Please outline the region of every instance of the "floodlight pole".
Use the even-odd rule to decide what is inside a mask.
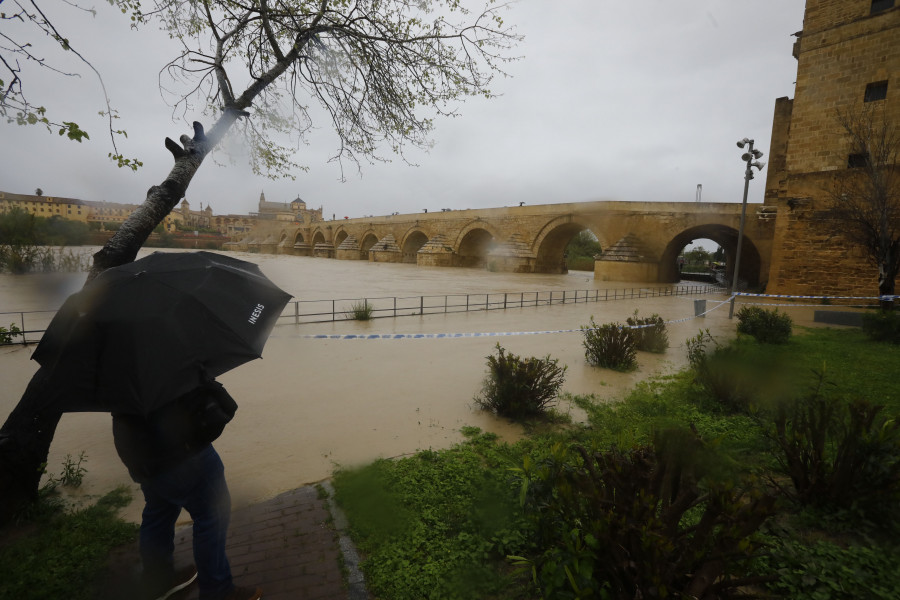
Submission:
[[[746,207],[750,180],[753,178],[752,166],[756,166],[760,170],[766,163],[754,162],[754,158],[762,157],[762,153],[753,149],[754,140],[745,138],[737,143],[738,147],[742,148],[749,143],[749,148],[747,152],[742,155],[746,164],[742,205],[733,276],[730,292],[731,297],[729,313],[729,319],[733,318],[735,299],[735,294],[738,288],[739,273],[745,224]]]

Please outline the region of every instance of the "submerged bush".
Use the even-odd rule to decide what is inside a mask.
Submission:
[[[354,320],[365,321],[370,320],[373,316],[374,309],[373,306],[368,304],[367,299],[362,300],[364,301],[354,303],[351,307],[349,314]]]
[[[16,342],[16,336],[23,336],[20,329],[15,323],[11,323],[8,329],[0,326],[0,345],[8,345]]]
[[[585,356],[589,364],[621,371],[628,371],[637,368],[635,337],[631,329],[616,323],[611,323],[598,326],[591,317],[589,326],[581,326],[584,337]]]
[[[635,310],[633,317],[629,317],[625,322],[632,328],[631,331],[635,338],[635,345],[638,350],[656,353],[664,353],[668,347],[668,339],[666,325],[665,321],[658,315],[654,314],[650,317],[638,318],[638,311]]]
[[[889,342],[895,344],[900,344],[900,311],[889,311],[879,310],[874,312],[865,313],[862,318],[863,325],[862,328],[869,338],[875,341],[880,341]]]
[[[776,344],[785,343],[789,340],[792,330],[792,319],[786,313],[779,313],[777,309],[769,310],[754,306],[744,306],[738,311],[737,316],[739,322],[737,328],[737,332],[753,336],[758,342]]]
[[[508,352],[497,343],[497,355],[487,356],[488,372],[484,380],[481,393],[475,397],[476,404],[483,409],[511,419],[523,419],[544,414],[555,400],[564,381],[565,366],[559,367],[557,359],[550,359],[549,355],[542,359],[533,357],[523,358]]]
[[[752,535],[774,511],[774,498],[751,487],[742,488],[733,481],[719,479],[716,458],[691,431],[676,429],[658,433],[652,445],[625,450],[614,447],[602,452],[575,445],[571,450],[558,443],[543,461],[525,461],[521,470],[521,498],[536,533],[534,555],[511,557],[517,565],[529,568],[544,598],[605,598],[616,599],[681,597],[714,598],[741,583],[734,575],[759,549]]]
[[[22,274],[34,272],[75,272],[86,271],[90,269],[92,258],[89,253],[77,253],[71,249],[59,248],[55,249],[47,246],[25,245],[17,246],[6,244],[0,244],[0,272],[8,271],[13,274]]]

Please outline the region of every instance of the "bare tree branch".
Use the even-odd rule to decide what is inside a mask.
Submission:
[[[31,42],[22,42],[0,32],[0,40],[5,41],[0,47],[0,61],[12,77],[0,94],[0,117],[5,117],[7,122],[19,125],[42,124],[50,131],[57,129],[60,135],[65,134],[71,139],[79,142],[83,139],[89,139],[89,134],[72,121],[54,121],[47,117],[45,108],[31,103],[25,95],[22,69],[17,60],[13,60],[9,57],[15,55],[23,56],[28,62],[65,76],[81,76],[76,73],[67,73],[55,67],[46,60],[31,53]],[[136,170],[142,163],[135,159],[126,159],[119,152],[116,141],[116,135],[125,135],[124,131],[116,130],[113,121],[117,118],[116,111],[112,108],[104,79],[100,73],[89,60],[73,47],[69,40],[61,33],[40,7],[37,0],[28,0],[31,11],[18,1],[14,2],[18,11],[4,15],[4,20],[16,20],[24,24],[29,24],[56,42],[62,50],[73,54],[94,73],[101,86],[106,110],[102,113],[107,117],[110,140],[113,151],[109,154],[120,166]],[[66,4],[78,10],[95,14],[94,10],[83,7],[74,2],[67,0]]]
[[[878,270],[879,295],[890,296],[895,294],[895,281],[900,269],[900,129],[887,118],[883,107],[876,104],[867,104],[860,108],[856,107],[839,112],[837,117],[849,150],[849,167],[836,173],[831,187],[826,190],[830,231],[863,250],[869,260]]]

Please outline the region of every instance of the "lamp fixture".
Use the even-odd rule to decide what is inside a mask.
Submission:
[[[735,299],[735,295],[738,291],[740,268],[746,213],[746,209],[749,185],[749,181],[753,179],[753,167],[759,170],[763,169],[766,163],[757,160],[763,156],[762,152],[754,148],[754,139],[744,138],[736,143],[739,149],[749,145],[748,151],[742,154],[741,158],[746,164],[743,195],[738,237],[733,270],[733,278],[730,290],[731,296],[729,319],[733,318]]]

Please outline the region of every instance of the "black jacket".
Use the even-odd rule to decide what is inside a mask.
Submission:
[[[202,450],[220,436],[225,426],[234,416],[237,405],[225,389],[218,382],[211,381],[146,416],[118,413],[113,414],[113,434],[116,450],[134,480],[139,483],[146,482],[165,470],[176,465]]]
[[[139,483],[144,483],[165,470],[177,465],[205,447],[191,438],[190,413],[173,403],[171,408],[155,412],[148,417],[126,414],[113,414],[113,434],[115,446],[120,458],[127,468],[132,479]]]

